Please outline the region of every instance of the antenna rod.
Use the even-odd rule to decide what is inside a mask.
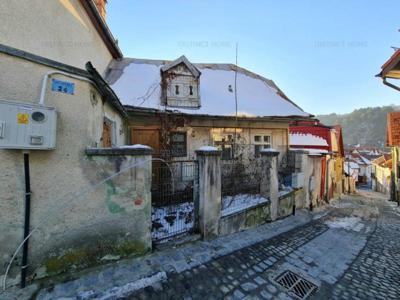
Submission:
[[[234,141],[234,147],[233,151],[236,152],[236,144],[237,136],[238,118],[238,110],[237,91],[237,81],[238,55],[238,44],[236,41],[235,65],[235,72],[234,87],[235,105],[235,122]]]

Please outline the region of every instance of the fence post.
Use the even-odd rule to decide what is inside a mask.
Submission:
[[[260,191],[262,196],[269,198],[271,203],[270,207],[271,211],[271,220],[273,221],[277,219],[278,215],[278,205],[279,197],[278,190],[279,186],[278,179],[278,159],[279,151],[272,149],[264,149],[260,152],[261,154],[262,165],[261,172],[261,182]]]
[[[221,151],[216,148],[207,146],[208,147],[202,147],[196,151],[199,168],[199,196],[195,204],[195,214],[198,219],[198,226],[203,237],[206,239],[212,238],[218,236],[219,230],[219,225],[221,214]]]

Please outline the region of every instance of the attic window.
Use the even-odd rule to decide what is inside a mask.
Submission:
[[[189,88],[189,94],[192,95],[193,95],[193,86],[190,85]]]
[[[175,94],[178,95],[179,95],[179,86],[177,85],[175,85]]]

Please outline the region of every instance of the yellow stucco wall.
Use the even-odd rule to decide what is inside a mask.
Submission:
[[[117,123],[117,144],[125,144],[125,137],[122,120],[114,109],[104,103],[94,87],[90,83],[60,75],[51,75],[55,78],[75,83],[75,95],[70,95],[51,91],[50,80],[46,90],[45,104],[56,108],[58,113],[56,150],[46,151],[30,151],[31,186],[32,190],[31,229],[45,218],[50,217],[50,221],[44,224],[32,238],[30,244],[30,258],[33,265],[57,245],[78,238],[82,232],[95,230],[89,226],[104,221],[112,215],[104,201],[104,189],[97,190],[83,197],[71,196],[73,192],[85,189],[94,183],[86,171],[87,158],[84,152],[85,148],[100,145],[103,117],[107,116]],[[0,229],[0,264],[4,265],[9,259],[11,254],[22,240],[23,224],[24,190],[23,155],[21,150],[8,150],[0,149]],[[43,76],[53,69],[31,62],[0,53],[0,98],[5,100],[34,103],[38,101]],[[91,93],[95,93],[97,102],[91,101]]]
[[[71,65],[81,68],[83,68],[87,61],[91,61],[101,74],[105,69],[112,57],[78,0],[8,0],[6,1],[0,1],[0,26],[1,30],[0,43],[9,46],[13,47]]]

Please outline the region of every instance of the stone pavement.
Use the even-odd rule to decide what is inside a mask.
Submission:
[[[303,211],[295,216],[240,233],[208,242],[202,241],[153,254],[144,258],[129,260],[91,272],[74,280],[39,291],[37,299],[235,299],[299,299],[294,293],[279,285],[276,279],[286,271],[291,271],[316,286],[317,290],[310,295],[310,299],[400,299],[400,245],[400,213],[394,205],[375,193],[362,191],[360,195],[333,202],[326,212],[313,215]]]
[[[126,297],[128,299],[276,299],[298,299],[296,295],[277,284],[275,279],[285,271],[290,270],[316,285],[319,289],[311,295],[310,299],[400,299],[400,265],[399,261],[400,249],[398,243],[400,236],[400,217],[395,211],[393,205],[382,199],[373,199],[368,197],[380,197],[373,193],[334,203],[334,208],[329,215],[319,219],[271,239],[262,241],[179,274],[173,274],[166,279],[149,286]]]
[[[275,236],[307,223],[326,214],[323,210],[312,214],[305,210],[300,210],[293,216],[246,231],[223,237],[210,241],[199,241],[153,253],[147,256],[120,261],[112,264],[75,274],[73,279],[64,282],[51,285],[38,291],[38,286],[32,285],[24,290],[12,289],[0,295],[0,299],[29,299],[33,293],[37,293],[37,299],[91,299],[95,298],[110,299],[115,299],[121,295],[127,295],[131,290],[136,290],[143,285],[147,285],[152,281],[164,279],[172,274],[179,273],[203,264],[209,261]]]

